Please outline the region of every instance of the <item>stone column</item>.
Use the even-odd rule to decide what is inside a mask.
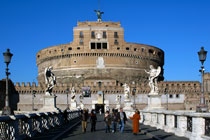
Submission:
[[[174,132],[174,115],[167,115],[166,120],[167,124],[164,129],[166,132]]]
[[[158,118],[157,126],[155,126],[159,129],[163,129],[164,127],[164,114],[158,114],[157,118],[158,116]]]
[[[187,117],[185,116],[177,116],[177,129],[175,129],[175,135],[180,136],[185,136],[185,134],[187,130]]]
[[[192,120],[192,135],[190,136],[190,140],[202,140],[202,137],[205,133],[205,119],[200,117],[193,117]]]

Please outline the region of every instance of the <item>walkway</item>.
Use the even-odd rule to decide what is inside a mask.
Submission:
[[[156,140],[148,136],[144,134],[136,135],[138,136],[133,135],[132,130],[132,128],[128,125],[125,126],[125,130],[123,134],[122,135],[119,131],[115,133],[105,133],[103,117],[103,115],[98,115],[98,120],[96,126],[96,132],[91,132],[90,129],[90,123],[88,123],[87,130],[87,131],[84,135],[81,130],[81,125],[76,126],[76,127],[69,132],[62,136],[59,140],[140,140]]]
[[[141,124],[140,125],[141,132],[138,136],[133,135],[132,130],[132,121],[130,120],[126,123],[123,135],[118,131],[115,133],[105,133],[103,117],[103,115],[98,115],[98,120],[96,126],[96,132],[91,132],[90,129],[90,124],[88,121],[87,131],[86,133],[82,133],[81,128],[81,124],[77,119],[73,121],[69,124],[67,124],[58,128],[53,129],[48,132],[43,133],[45,134],[40,134],[40,135],[33,138],[31,139],[38,140],[86,140],[188,140],[187,138],[179,137],[178,137],[171,133],[167,133],[162,130],[157,129],[152,127]]]

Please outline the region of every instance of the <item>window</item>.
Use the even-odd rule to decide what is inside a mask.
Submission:
[[[170,93],[169,98],[173,98],[173,95],[171,94]]]
[[[96,42],[91,42],[90,47],[92,49],[107,49],[108,47],[106,42],[100,42],[94,43]]]
[[[78,61],[74,60],[74,64],[75,63]]]
[[[83,32],[81,30],[80,35],[79,37],[82,38],[84,37]]]
[[[161,56],[161,52],[158,52],[158,56],[160,57]]]
[[[80,45],[83,45],[83,40],[81,38],[80,43]]]
[[[77,50],[80,50],[80,47],[77,47]]]
[[[141,48],[141,51],[144,52],[145,48]]]
[[[95,32],[93,30],[91,33],[91,38],[95,38]]]
[[[117,50],[120,50],[120,47],[117,47]]]
[[[106,32],[104,30],[103,34],[103,38],[104,38],[108,37],[106,36]]]
[[[91,43],[91,49],[96,49],[95,44],[96,43]]]
[[[134,51],[137,51],[137,48],[134,48]]]
[[[176,94],[176,98],[179,98],[181,96],[178,94]]]
[[[130,48],[128,47],[126,47],[126,50],[130,50]]]
[[[64,52],[64,49],[61,49],[61,52]]]
[[[97,49],[101,49],[101,43],[97,43]]]
[[[41,55],[36,56],[39,58],[40,56]]]
[[[117,39],[116,41],[115,39],[114,44],[117,45],[119,44]]]
[[[154,53],[154,50],[150,49],[149,48],[149,53],[152,54]]]
[[[69,47],[68,50],[72,50],[72,47]]]
[[[107,49],[107,43],[102,43],[102,47],[103,49]]]
[[[118,32],[114,32],[114,38],[118,38]]]

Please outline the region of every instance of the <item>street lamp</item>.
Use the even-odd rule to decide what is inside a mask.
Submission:
[[[204,50],[204,47],[201,47],[201,49],[198,53],[199,57],[199,61],[200,59],[202,66],[201,64],[201,69],[198,71],[201,72],[202,76],[201,87],[201,91],[200,104],[197,106],[196,111],[197,112],[207,112],[208,110],[208,108],[206,104],[205,104],[204,89],[204,72],[205,70],[203,64],[206,59],[207,53],[208,52]]]
[[[34,97],[36,97],[35,93],[36,95],[36,90],[33,90],[32,93],[32,111],[34,111]]]
[[[134,80],[132,83],[134,86],[132,92],[133,97],[134,95],[134,107],[136,110],[136,105],[135,98],[136,94],[135,96],[136,92],[136,88]]]
[[[6,64],[6,95],[5,102],[5,106],[2,111],[2,115],[10,115],[14,114],[9,105],[9,101],[8,86],[8,76],[11,74],[7,71],[9,70],[8,66],[11,61],[11,59],[13,55],[12,52],[11,54],[9,49],[7,49],[7,52],[3,53],[4,57],[4,61]]]
[[[66,110],[69,110],[69,102],[68,97],[69,89],[68,87],[65,91],[67,95],[67,106]]]

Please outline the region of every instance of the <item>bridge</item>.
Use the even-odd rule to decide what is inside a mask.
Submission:
[[[137,136],[132,134],[132,122],[130,119],[126,124],[125,129],[123,135],[118,131],[115,133],[105,133],[105,128],[103,119],[103,115],[97,115],[98,118],[96,126],[96,132],[90,132],[90,123],[88,123],[87,132],[82,134],[80,116],[80,111],[72,111],[50,112],[33,113],[16,115],[12,116],[0,116],[0,140],[25,140],[23,139],[42,140],[81,140],[86,139],[103,140],[107,139],[112,140],[128,140],[132,139],[133,140],[137,139],[146,140],[185,140],[189,139],[196,140],[209,140],[209,134],[210,127],[209,125],[210,117],[209,113],[198,113],[179,111],[174,112],[165,110],[166,111],[141,111],[140,133]]]

